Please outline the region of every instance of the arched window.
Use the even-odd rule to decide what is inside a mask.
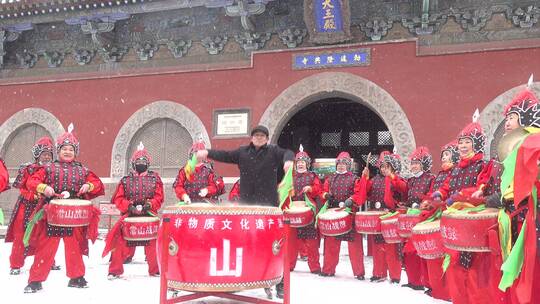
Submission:
[[[7,168],[9,172],[10,177],[15,177],[21,164],[34,161],[31,151],[32,147],[39,137],[47,136],[51,137],[51,134],[43,127],[34,123],[30,124],[26,124],[18,128],[10,135],[5,143],[2,153]]]
[[[130,157],[137,148],[139,142],[143,142],[145,147],[151,155],[152,161],[150,169],[157,172],[164,178],[174,178],[178,172],[179,168],[183,166],[186,162],[188,157],[188,152],[193,142],[190,134],[184,127],[174,120],[165,118],[167,119],[155,119],[150,121],[137,131],[130,142],[126,163],[128,172],[130,169]]]

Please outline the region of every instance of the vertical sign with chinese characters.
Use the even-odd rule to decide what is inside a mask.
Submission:
[[[304,0],[304,21],[309,34],[309,41],[316,44],[335,44],[349,41],[352,39],[351,30],[351,13],[349,0]]]
[[[341,4],[339,0],[316,0],[314,10],[316,22],[316,27],[318,32],[339,32],[343,31]]]

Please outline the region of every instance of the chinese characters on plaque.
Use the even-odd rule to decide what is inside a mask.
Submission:
[[[341,51],[314,53],[302,53],[293,55],[293,69],[312,69],[325,68],[338,67],[361,66],[366,66],[370,64],[371,60],[370,53],[370,49],[366,48],[361,49]]]

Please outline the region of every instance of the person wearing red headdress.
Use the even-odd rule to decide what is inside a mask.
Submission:
[[[505,117],[504,130],[503,136],[516,129],[522,127],[529,127],[540,128],[540,108],[538,99],[532,91],[530,87],[532,83],[532,75],[529,83],[523,90],[519,92],[505,108],[503,113]],[[500,186],[503,167],[498,158],[492,158],[489,163],[481,174],[484,178],[482,183],[479,183],[477,190],[472,197],[484,198],[486,202],[486,207],[503,208],[509,213],[513,213],[515,209],[512,199],[501,199],[501,193]],[[496,246],[499,250],[492,250],[491,285],[494,300],[498,303],[519,303],[513,289],[504,293],[499,290],[498,285],[502,275],[501,268],[503,261],[500,243]],[[517,239],[518,232],[521,228],[526,217],[526,210],[513,215],[512,222],[513,242]]]
[[[444,257],[439,258],[429,259],[423,259],[426,264],[426,270],[425,277],[429,286],[425,293],[433,298],[448,301],[450,301],[447,280],[442,268]],[[457,147],[457,141],[454,140],[441,148],[441,169],[435,177],[432,184],[432,189],[437,189],[441,187],[446,179],[449,175],[455,163],[459,162],[459,153]],[[436,220],[440,218],[440,215],[436,213],[445,209],[444,201],[436,205],[428,200],[424,200],[421,204],[420,209],[422,210],[420,216],[423,221],[428,220]],[[431,191],[427,196],[431,196]]]
[[[9,175],[6,167],[4,162],[2,158],[0,158],[0,193],[5,191],[9,189]]]
[[[407,184],[405,180],[398,175],[401,170],[401,161],[398,154],[393,154],[388,151],[384,151],[380,153],[377,165],[379,172],[372,178],[369,177],[369,171],[367,166],[363,169],[360,186],[360,200],[361,204],[368,200],[368,210],[386,210],[394,212],[398,206],[399,203],[406,200],[407,190]],[[400,283],[402,266],[401,257],[401,244],[392,243],[386,243],[382,235],[379,234],[374,236],[373,261],[373,275],[370,281],[375,282],[380,282],[385,280],[388,272],[392,285]]]
[[[305,201],[305,194],[312,204],[316,209],[316,197],[320,196],[321,186],[319,178],[315,173],[309,171],[311,159],[307,153],[303,151],[303,147],[300,145],[300,150],[295,157],[295,169],[293,172],[293,178],[294,194],[291,198],[291,201]],[[311,273],[319,274],[321,270],[319,259],[319,246],[320,242],[318,232],[314,225],[307,225],[309,226],[293,229],[289,245],[289,258],[291,272],[295,267],[298,255],[302,248],[306,248],[308,265]]]
[[[467,125],[458,135],[458,147],[460,159],[457,165],[452,170],[440,188],[438,188],[431,196],[437,200],[445,200],[449,206],[453,203],[453,196],[464,190],[469,191],[476,188],[480,180],[480,173],[483,171],[486,164],[483,158],[483,154],[486,138],[482,128],[477,121],[479,114],[477,109],[473,118],[473,122]],[[486,271],[490,266],[490,254],[484,253],[460,252],[449,250],[451,257],[451,261],[446,274],[451,298],[454,303],[473,303],[478,304],[490,302],[489,275]]]
[[[173,184],[173,187],[177,197],[186,203],[207,201],[207,199],[217,199],[217,196],[223,193],[224,187],[223,179],[216,175],[210,163],[198,161],[192,173],[188,160],[188,164],[180,169],[176,178]],[[205,150],[205,145],[201,140],[193,144],[189,152],[189,159],[199,151]]]
[[[348,152],[342,152],[337,156],[336,163],[336,172],[326,178],[323,188],[322,197],[326,202],[328,208],[351,208],[352,214],[356,211],[358,205],[360,205],[359,192],[359,179],[351,172],[352,164],[352,160]],[[324,236],[324,252],[323,267],[320,276],[334,276],[339,260],[339,254],[341,245],[341,241],[348,241],[348,246],[349,256],[354,276],[359,280],[365,280],[365,272],[363,260],[363,245],[362,236],[357,234],[353,229],[351,232],[337,236]]]
[[[407,181],[407,187],[408,191],[406,207],[415,209],[419,208],[426,195],[431,191],[431,187],[435,176],[431,173],[432,163],[432,157],[427,147],[420,146],[410,156],[410,170],[412,175]],[[428,278],[426,262],[418,256],[412,242],[407,238],[403,249],[405,270],[407,274],[408,283],[401,286],[411,288],[415,290],[424,290],[425,287],[430,288]]]
[[[42,220],[34,227],[33,234],[39,236],[33,265],[30,270],[29,283],[25,288],[25,293],[32,293],[42,289],[42,282],[46,280],[51,269],[61,238],[65,246],[66,271],[69,278],[68,287],[83,288],[87,287],[87,282],[84,277],[85,273],[85,266],[83,260],[83,254],[88,256],[88,239],[94,241],[97,237],[97,228],[99,221],[99,211],[95,207],[90,225],[85,227],[60,227],[47,224]],[[79,197],[86,200],[93,199],[104,194],[104,187],[99,177],[82,164],[76,160],[79,150],[79,142],[73,133],[73,126],[71,123],[67,132],[59,136],[56,141],[58,160],[45,165],[32,174],[28,179],[26,185],[29,191],[36,192],[43,195],[44,209],[48,209],[49,200],[58,196],[63,192],[69,192],[71,197]]]
[[[24,266],[25,256],[33,254],[33,248],[25,249],[23,242],[23,237],[31,214],[33,213],[38,201],[37,193],[31,191],[26,187],[26,183],[29,177],[40,168],[53,160],[53,141],[48,137],[43,137],[38,139],[32,148],[32,154],[35,162],[22,164],[12,186],[20,190],[20,194],[14,207],[8,227],[5,242],[13,242],[10,258],[10,275],[16,275],[20,274],[20,269]]]
[[[106,245],[104,250],[102,256],[106,256],[108,252],[112,252],[108,278],[110,280],[117,279],[123,274],[124,270],[123,266],[126,255],[130,255],[133,248],[143,245],[148,265],[148,272],[150,276],[155,276],[159,275],[159,271],[156,253],[156,240],[138,241],[127,241],[122,237],[122,232],[123,219],[130,217],[138,217],[149,216],[156,217],[164,199],[163,188],[163,184],[160,177],[157,172],[149,170],[151,159],[150,155],[141,142],[131,158],[132,171],[121,179],[111,200],[121,212],[122,216],[111,230],[106,239]]]

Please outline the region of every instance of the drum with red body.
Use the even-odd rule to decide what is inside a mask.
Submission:
[[[336,236],[345,234],[351,231],[353,222],[353,216],[341,208],[330,208],[325,213],[319,214],[318,221],[318,227],[321,234],[327,236]]]
[[[412,230],[411,240],[419,256],[425,259],[436,259],[442,257],[444,254],[444,247],[440,230],[440,219],[435,221],[431,222],[418,223]]]
[[[398,217],[398,233],[401,237],[406,238],[410,237],[412,233],[412,230],[415,225],[420,222],[420,214],[400,214]]]
[[[490,252],[488,236],[488,230],[498,224],[498,209],[488,208],[478,212],[471,212],[467,213],[459,212],[451,212],[445,211],[442,216],[440,225],[443,242],[446,247],[454,250],[474,252]]]
[[[68,227],[73,227],[88,226],[93,216],[93,206],[91,201],[79,199],[53,199],[45,206],[45,210],[48,224],[53,226]]]
[[[142,216],[140,217],[128,217],[124,218],[122,225],[122,232],[124,240],[133,241],[143,241],[156,239],[158,231],[160,219],[158,217],[148,216]]]
[[[163,219],[170,219],[170,232],[168,236],[168,260],[166,276],[170,288],[178,290],[210,292],[227,292],[270,287],[280,282],[283,276],[284,254],[282,247],[284,243],[284,231],[283,214],[279,208],[256,206],[230,206],[203,204],[192,204],[190,205],[166,207],[163,211]],[[159,229],[157,242],[158,258],[160,258],[163,239],[163,230]]]
[[[289,220],[290,226],[295,228],[304,227],[309,225],[313,223],[314,219],[314,215],[313,210],[309,207],[307,205],[304,201],[293,201],[288,209],[283,210],[284,218]]]
[[[399,243],[403,241],[402,237],[398,234],[398,217],[391,217],[393,218],[381,220],[381,229],[383,237],[386,243]]]
[[[380,217],[388,213],[385,211],[360,211],[355,214],[355,228],[356,232],[364,234],[381,234],[381,222]]]

